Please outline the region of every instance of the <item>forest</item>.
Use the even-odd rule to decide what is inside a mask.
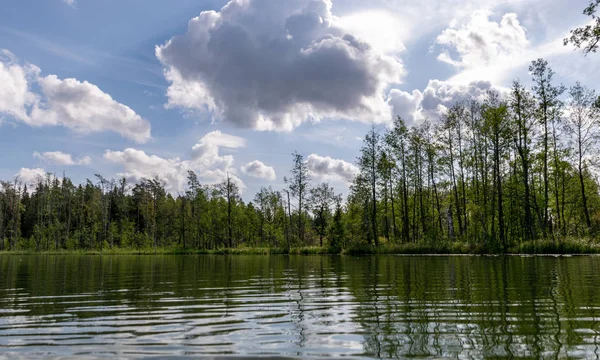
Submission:
[[[600,96],[578,82],[567,88],[554,80],[554,73],[545,59],[537,59],[530,64],[531,86],[527,87],[517,80],[505,91],[490,90],[483,98],[465,99],[454,104],[438,119],[429,119],[410,126],[399,116],[385,129],[373,125],[365,137],[356,162],[359,170],[345,199],[328,183],[314,181],[301,154],[293,152],[291,168],[283,189],[261,188],[250,203],[242,201],[238,187],[229,177],[217,185],[201,184],[196,173],[189,172],[186,193],[172,194],[165,190],[165,182],[157,176],[131,184],[125,179],[108,179],[98,174],[84,184],[75,184],[67,177],[48,174],[29,186],[16,178],[0,184],[0,251],[37,251],[127,249],[174,249],[189,251],[205,249],[264,248],[289,249],[312,246],[339,251],[352,248],[374,248],[406,244],[427,244],[433,246],[460,244],[486,252],[508,252],[521,244],[539,240],[556,242],[572,238],[595,244],[600,231],[600,200],[597,157],[600,134]]]

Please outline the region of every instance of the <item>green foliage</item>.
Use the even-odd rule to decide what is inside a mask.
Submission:
[[[76,185],[67,177],[47,174],[31,184],[24,184],[18,179],[0,182],[0,251],[79,252],[150,252],[238,254],[338,254],[388,254],[538,252],[562,253],[597,252],[597,238],[600,233],[600,189],[595,158],[600,140],[600,113],[597,94],[577,83],[565,94],[565,86],[554,84],[554,74],[547,61],[539,59],[531,63],[532,87],[530,91],[516,80],[506,98],[490,90],[482,99],[468,99],[451,104],[438,121],[423,121],[409,126],[398,116],[389,129],[370,127],[357,158],[358,173],[352,181],[346,202],[329,183],[312,184],[307,163],[301,154],[294,152],[289,178],[285,178],[286,187],[280,191],[264,186],[248,204],[242,200],[235,176],[229,175],[218,185],[203,185],[195,172],[189,172],[186,191],[178,194],[168,193],[164,180],[156,176],[131,185],[124,179],[107,179],[98,174],[84,184]]]
[[[583,10],[583,14],[591,17],[593,23],[575,29],[570,32],[571,36],[564,39],[564,45],[572,44],[578,48],[582,48],[584,54],[593,53],[597,51],[600,40],[600,17],[595,13],[600,5],[600,0],[590,0],[589,5]]]
[[[565,238],[556,241],[550,240],[535,240],[526,242],[519,244],[512,249],[511,250],[512,253],[525,254],[600,254],[600,244],[584,239]]]
[[[334,213],[331,226],[329,230],[329,244],[330,248],[337,249],[341,249],[347,246],[346,241],[347,240],[346,233],[346,225],[344,221],[344,215],[343,210],[341,206],[341,201],[337,201],[335,211]]]

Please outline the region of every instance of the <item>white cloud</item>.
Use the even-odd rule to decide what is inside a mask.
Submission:
[[[334,159],[328,156],[323,157],[316,154],[312,154],[307,157],[306,164],[311,176],[321,179],[341,180],[347,182],[351,182],[358,172],[358,168],[355,165],[340,159]]]
[[[82,82],[72,78],[61,80],[55,75],[39,77],[40,69],[33,65],[25,64],[19,64],[14,56],[6,50],[1,50],[0,55],[0,81],[3,85],[0,89],[0,112],[11,116],[32,126],[63,126],[83,134],[107,131],[112,131],[140,143],[146,142],[151,138],[149,122],[143,119],[130,108],[116,101],[109,95],[105,93],[96,86],[86,81]],[[39,86],[40,94],[33,91],[35,85]]]
[[[40,179],[46,178],[46,171],[41,168],[22,168],[14,175],[20,178],[18,179],[29,186],[30,186],[36,183]]]
[[[525,12],[531,12],[538,16],[554,5],[542,0],[401,0],[373,0],[367,1],[346,0],[334,2],[334,8],[340,17],[340,21],[344,26],[349,23],[357,34],[366,36],[379,37],[373,41],[374,45],[386,39],[387,44],[382,45],[392,48],[392,44],[398,44],[398,52],[400,49],[399,44],[404,43],[413,52],[413,46],[423,41],[429,43],[433,35],[446,25],[456,22],[462,22],[467,19],[475,12],[484,9],[495,9],[500,8],[521,14]]]
[[[151,178],[157,176],[166,181],[166,189],[171,192],[180,192],[186,187],[188,171],[194,171],[204,183],[211,184],[223,181],[228,173],[243,191],[246,187],[239,178],[233,165],[234,160],[231,155],[220,155],[220,148],[237,148],[245,146],[245,139],[215,131],[206,134],[191,150],[191,159],[182,161],[179,157],[167,159],[156,155],[151,155],[141,150],[128,148],[123,151],[117,151],[105,150],[104,159],[122,166],[124,171],[117,175],[126,177],[130,181],[138,181],[144,178]]]
[[[423,99],[423,95],[419,90],[415,90],[411,93],[396,89],[392,89],[388,95],[388,104],[393,108],[393,115],[402,117],[408,125],[413,124],[421,119],[421,103]]]
[[[216,165],[221,165],[227,168],[231,167],[233,163],[233,157],[230,155],[223,156],[219,155],[220,148],[224,148],[235,149],[245,147],[246,143],[245,139],[235,136],[223,133],[217,130],[206,134],[197,144],[192,147],[192,161],[202,167],[208,167]]]
[[[567,54],[574,54],[571,48],[563,46],[562,39],[568,35],[568,30],[558,36],[534,45],[528,37],[528,31],[520,22],[515,13],[505,13],[499,22],[490,20],[490,11],[475,11],[466,23],[460,24],[456,20],[436,38],[436,45],[443,47],[438,55],[438,60],[453,65],[458,71],[455,75],[446,80],[449,84],[464,85],[478,81],[487,81],[497,86],[508,86],[512,80],[518,77],[528,77],[527,69],[532,60],[540,58],[551,58]],[[565,57],[560,62],[570,62]]]
[[[415,90],[411,93],[395,89],[391,90],[389,95],[388,102],[393,108],[394,115],[401,116],[405,121],[407,125],[412,125],[427,118],[436,119],[444,114],[448,108],[460,101],[468,100],[472,99],[482,101],[488,90],[492,89],[492,83],[485,81],[481,81],[471,82],[467,84],[454,84],[450,82],[437,80],[430,80],[427,86],[423,91]]]
[[[154,155],[147,155],[144,151],[128,148],[123,151],[114,151],[106,150],[104,157],[108,161],[122,165],[124,169],[124,172],[117,174],[126,178],[130,181],[138,181],[144,178],[151,178],[157,176],[166,181],[166,188],[170,191],[178,191],[182,190],[186,181],[187,171],[191,169],[188,162],[179,160],[179,158],[167,159]]]
[[[488,65],[500,57],[504,58],[514,56],[522,52],[530,45],[526,35],[526,30],[520,23],[515,13],[504,14],[499,22],[490,21],[491,12],[482,9],[473,13],[468,23],[459,25],[456,21],[447,29],[442,32],[436,39],[436,43],[445,48],[438,56],[438,60],[448,63],[459,68],[476,68]],[[451,49],[458,54],[458,58],[453,58],[447,50]]]
[[[357,12],[335,19],[333,23],[346,31],[354,34],[359,38],[363,39],[378,52],[395,54],[402,51],[406,48],[403,43],[403,39],[406,35],[406,27],[398,18],[389,12],[376,10],[371,11],[365,11]]]
[[[391,84],[399,82],[404,72],[402,64],[397,58],[383,53],[379,46],[372,46],[368,41],[374,37],[370,35],[362,37],[336,24],[335,17],[331,14],[331,0],[292,0],[281,2],[254,0],[232,0],[219,11],[205,11],[190,21],[186,34],[173,37],[164,44],[156,47],[156,55],[165,67],[165,77],[171,84],[167,91],[167,107],[195,111],[209,111],[216,118],[239,126],[261,130],[291,130],[306,120],[318,121],[324,118],[344,118],[369,122],[389,122],[391,118],[390,108],[385,101],[384,90]],[[362,31],[373,35],[373,29]]]
[[[19,65],[14,55],[7,50],[0,49],[0,85],[0,113],[3,113],[22,121],[29,121],[29,116],[26,110],[38,101],[38,97],[30,89],[29,84],[31,80],[37,78],[40,71],[40,69],[32,65]]]
[[[442,31],[436,38],[436,46],[442,50],[438,55],[438,60],[452,65],[458,71],[446,80],[430,80],[426,88],[422,90],[416,89],[411,92],[393,89],[389,92],[387,102],[392,107],[394,116],[399,115],[410,125],[428,118],[435,120],[447,111],[449,107],[459,101],[473,99],[482,101],[488,90],[494,89],[503,93],[514,78],[526,79],[530,76],[527,71],[530,62],[540,57],[556,57],[572,51],[562,46],[561,40],[564,36],[533,46],[527,37],[528,33],[515,13],[505,13],[498,22],[490,19],[491,13],[485,9],[473,12],[464,22],[453,20],[449,28]]]
[[[63,2],[72,7],[75,7],[76,3],[76,0],[62,0]]]
[[[79,165],[88,165],[91,163],[91,159],[88,155],[74,160],[71,154],[64,153],[60,151],[53,151],[51,152],[43,152],[45,153],[34,152],[33,156],[38,158],[51,164],[68,166]]]
[[[84,156],[84,157],[77,159],[76,162],[77,163],[80,165],[87,165],[91,164],[92,158],[88,156]]]
[[[188,110],[205,110],[211,112],[217,112],[218,110],[214,100],[202,82],[196,81],[189,81],[183,78],[177,70],[173,69],[169,70],[165,70],[164,75],[167,81],[172,84],[168,88],[166,94],[168,101],[165,107],[168,108],[180,108]]]
[[[150,124],[128,107],[113,100],[111,96],[103,92],[96,86],[86,81],[82,82],[71,78],[63,80],[54,75],[37,79],[46,100],[40,107],[35,107],[32,111],[30,124],[35,126],[52,125],[61,125],[83,134],[106,131],[112,131],[142,144],[150,139]]]
[[[270,181],[274,181],[276,178],[276,174],[274,168],[266,165],[260,161],[257,160],[250,162],[245,165],[241,167],[242,172],[247,175],[258,178]]]

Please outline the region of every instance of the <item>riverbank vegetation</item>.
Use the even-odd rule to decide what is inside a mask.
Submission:
[[[483,96],[458,101],[448,108],[440,109],[440,117],[409,125],[399,117],[386,129],[373,127],[366,135],[356,163],[359,169],[346,200],[327,183],[319,183],[313,179],[301,154],[294,153],[290,174],[283,189],[261,188],[250,203],[242,201],[238,187],[229,176],[219,185],[202,184],[195,173],[189,172],[187,191],[177,194],[167,193],[164,182],[158,176],[131,184],[125,179],[107,179],[98,174],[84,184],[74,184],[68,177],[49,174],[28,185],[18,179],[2,182],[0,193],[0,251],[81,251],[92,252],[121,251],[185,253],[460,253],[544,252],[557,253],[596,253],[600,227],[600,199],[596,165],[600,132],[600,99],[595,92],[577,83],[568,88],[556,83],[547,62],[539,58],[529,68],[532,78],[530,89],[517,80],[506,93],[490,90]]]
[[[424,242],[392,244],[381,244],[377,247],[366,244],[357,244],[343,249],[324,246],[311,246],[287,248],[283,247],[247,247],[243,246],[234,248],[220,247],[213,249],[199,249],[191,248],[183,249],[179,246],[163,247],[156,248],[152,247],[141,248],[109,247],[101,249],[54,249],[38,251],[34,249],[21,249],[0,251],[0,255],[16,254],[23,255],[41,254],[46,255],[193,255],[347,255],[351,256],[370,255],[498,255],[498,253],[491,253],[480,244],[456,241],[444,243],[440,242],[428,243]],[[567,238],[556,240],[537,240],[521,242],[510,248],[505,254],[510,255],[576,255],[600,254],[600,243],[586,239],[579,239]]]

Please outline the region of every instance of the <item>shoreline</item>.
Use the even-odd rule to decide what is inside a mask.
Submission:
[[[479,244],[458,243],[460,242],[433,245],[424,243],[387,244],[376,247],[368,245],[357,246],[341,249],[314,246],[298,247],[293,247],[289,251],[285,248],[246,247],[210,249],[184,249],[175,247],[169,248],[121,248],[89,250],[85,249],[66,249],[39,251],[25,249],[0,251],[0,255],[336,255],[349,256],[382,255],[433,256],[550,256],[565,255],[571,256],[584,255],[600,255],[600,243],[581,240],[568,239],[555,241],[549,240],[538,240],[526,242],[510,247],[507,252],[497,251],[491,251]]]

